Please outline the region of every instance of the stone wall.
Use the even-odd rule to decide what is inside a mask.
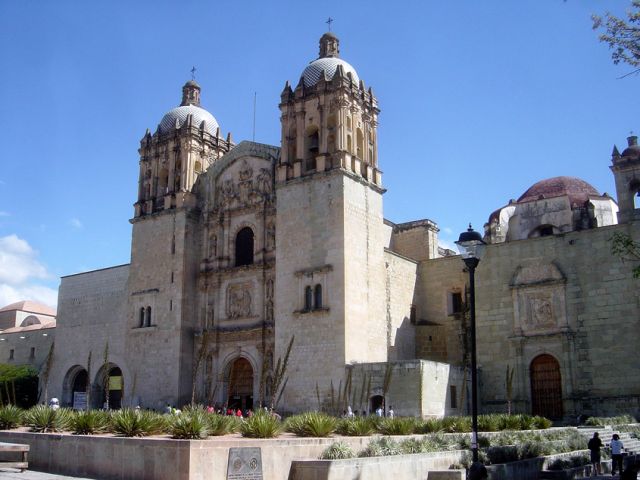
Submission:
[[[125,383],[129,385],[132,378],[124,354],[124,339],[126,319],[125,307],[126,303],[126,289],[129,272],[129,264],[115,267],[62,277],[59,293],[56,341],[48,388],[49,396],[59,398],[63,405],[70,405],[72,401],[71,388],[76,372],[87,367],[86,363],[90,352],[92,353],[92,381],[94,385],[99,382],[96,376],[102,363],[106,343],[109,342],[109,361],[122,369]]]

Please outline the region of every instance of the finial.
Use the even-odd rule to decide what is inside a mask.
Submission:
[[[330,16],[327,21],[324,23],[327,23],[328,27],[328,30],[330,33],[331,29],[331,24],[333,23],[334,19],[333,20]]]
[[[191,70],[191,78],[194,82],[195,80],[195,76],[196,68],[194,65]]]

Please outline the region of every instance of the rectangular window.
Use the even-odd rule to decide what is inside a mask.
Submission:
[[[10,349],[9,356],[9,360],[13,360],[14,358],[14,349]]]
[[[463,301],[461,292],[449,292],[448,305],[449,315],[458,314],[463,312]]]
[[[457,387],[454,385],[450,385],[450,408],[453,409],[457,409]]]
[[[170,300],[170,311],[172,311],[172,308],[173,304],[172,300]]]
[[[174,272],[171,272],[171,283],[174,283]]]
[[[417,323],[417,309],[416,305],[411,305],[410,308],[410,323],[414,325]]]
[[[30,359],[34,359],[35,357],[35,347],[31,347],[30,350]]]

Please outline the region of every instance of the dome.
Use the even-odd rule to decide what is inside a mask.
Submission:
[[[320,80],[323,70],[324,70],[327,80],[331,80],[335,73],[338,65],[342,66],[345,76],[349,73],[351,74],[353,82],[357,85],[359,84],[359,77],[353,66],[351,66],[348,62],[336,57],[325,57],[323,58],[319,58],[311,62],[305,69],[302,74],[305,87],[310,87],[315,85]]]
[[[590,196],[601,196],[595,188],[586,182],[578,178],[572,177],[561,176],[539,181],[532,186],[516,201],[520,203],[537,200],[545,198],[551,198],[563,196],[568,196],[572,204],[584,203],[588,200]]]
[[[622,152],[622,156],[625,157],[639,158],[640,156],[640,146],[638,145],[631,145]]]
[[[179,128],[183,125],[189,115],[193,115],[192,125],[199,128],[203,121],[205,122],[205,131],[215,137],[218,127],[218,123],[212,114],[200,107],[193,105],[184,105],[175,108],[166,113],[162,119],[159,126],[159,130],[161,134],[165,134],[175,130],[177,120]]]

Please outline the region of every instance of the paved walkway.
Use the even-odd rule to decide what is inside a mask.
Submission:
[[[31,470],[27,470],[23,472],[15,469],[0,469],[0,479],[5,480],[63,480],[67,479],[82,480],[92,480],[92,479],[77,477],[71,477],[67,476],[50,474]]]

